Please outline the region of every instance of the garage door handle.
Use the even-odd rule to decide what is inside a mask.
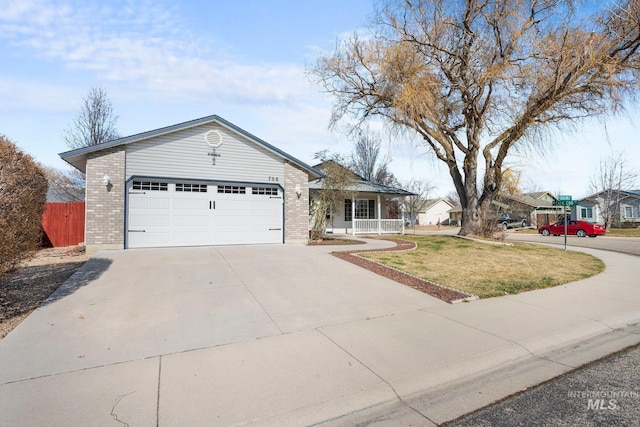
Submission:
[[[215,211],[215,201],[211,202],[213,201],[210,201],[210,209],[214,209]]]
[[[146,232],[146,230],[128,230],[128,232]]]
[[[272,197],[274,196],[270,197],[270,199],[280,199],[283,197]]]
[[[269,231],[279,231],[282,229],[280,228],[270,228]]]
[[[127,194],[146,194],[146,192],[133,192],[131,191]]]

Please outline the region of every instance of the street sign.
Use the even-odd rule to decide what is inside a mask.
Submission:
[[[572,196],[570,195],[558,195],[558,200],[561,201],[570,201],[572,200]]]
[[[579,201],[567,200],[559,200],[557,201],[553,201],[553,206],[577,206],[579,203]]]

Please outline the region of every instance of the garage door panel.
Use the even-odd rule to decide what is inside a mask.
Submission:
[[[167,214],[163,214],[159,215],[155,214],[134,214],[130,216],[129,225],[134,227],[139,226],[161,226],[161,227],[170,225],[170,216]]]
[[[174,198],[173,206],[175,209],[188,210],[197,210],[208,211],[210,208],[209,202],[209,198],[203,199],[198,199],[182,197]],[[201,196],[203,195],[197,193],[193,195]]]
[[[129,205],[130,209],[169,209],[170,205],[170,201],[169,197],[145,197],[146,195],[137,195],[136,193],[135,197],[132,195],[129,200]]]
[[[129,243],[130,247],[151,247],[166,246],[169,241],[169,232],[136,232],[134,233],[129,233]]]
[[[210,219],[210,215],[173,215],[173,225],[181,227],[195,226],[200,227],[208,227]]]
[[[186,231],[183,230],[179,231],[174,231],[173,236],[173,240],[174,246],[179,246],[183,244],[196,245],[204,245],[208,244],[209,238],[208,234],[197,231]]]

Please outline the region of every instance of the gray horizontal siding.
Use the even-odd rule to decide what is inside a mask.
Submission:
[[[210,180],[269,182],[271,177],[276,177],[281,184],[284,180],[284,160],[251,141],[217,124],[208,124],[133,143],[126,146],[126,178],[135,175],[188,178]],[[212,165],[212,157],[207,154],[213,150],[205,141],[205,134],[211,130],[218,130],[222,136],[222,145],[215,150],[221,156],[216,158],[216,164]]]

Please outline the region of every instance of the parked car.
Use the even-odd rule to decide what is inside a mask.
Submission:
[[[500,215],[496,221],[496,224],[504,230],[506,230],[511,227],[521,227],[523,228],[527,226],[527,220],[525,217],[514,214],[505,213],[505,214]]]
[[[567,224],[567,235],[576,235],[579,237],[584,237],[588,235],[590,237],[596,237],[599,235],[605,235],[606,229],[604,225],[594,223],[585,221],[571,220]],[[565,234],[565,225],[564,221],[560,221],[553,224],[543,226],[539,228],[538,233],[546,236],[553,235],[556,236]]]

